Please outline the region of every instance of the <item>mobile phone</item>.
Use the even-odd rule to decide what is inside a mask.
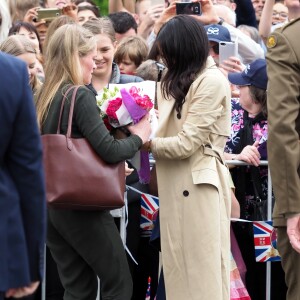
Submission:
[[[222,64],[224,60],[228,60],[230,56],[238,56],[238,52],[237,43],[231,42],[219,42],[219,64]]]
[[[201,7],[199,2],[180,2],[176,3],[176,13],[177,15],[182,14],[197,15],[201,15],[202,13]]]
[[[47,21],[51,21],[57,17],[61,15],[62,15],[62,10],[57,8],[44,8],[46,9],[41,9],[37,10],[37,15],[38,15],[36,20],[37,22],[43,20]]]
[[[151,0],[151,6],[161,5],[165,6],[165,0]]]

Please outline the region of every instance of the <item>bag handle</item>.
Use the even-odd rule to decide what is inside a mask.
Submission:
[[[72,95],[71,104],[73,100],[73,97],[75,102],[75,99],[78,88],[81,86],[72,86],[68,88],[64,95],[61,106],[60,111],[58,125],[57,130],[57,134],[60,134],[61,120],[65,102],[67,98],[68,93],[74,88],[74,90]],[[69,127],[69,120],[68,123],[68,131],[70,126],[71,129],[72,122],[72,118],[71,119],[71,123]],[[71,111],[71,107],[70,110],[69,115],[70,117]],[[73,110],[72,112],[72,116],[73,118]],[[69,136],[69,138],[71,134],[71,130]],[[73,108],[74,110],[74,105]]]
[[[77,90],[78,90],[80,86],[78,85],[77,87],[76,85],[73,91],[73,93],[72,95],[70,108],[69,115],[68,124],[67,133],[66,137],[67,135],[68,141],[71,137],[72,123],[74,108],[75,104],[75,100],[77,92]]]

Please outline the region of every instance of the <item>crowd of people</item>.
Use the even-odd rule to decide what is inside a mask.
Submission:
[[[0,4],[0,138],[0,299],[25,297],[29,300],[41,300],[41,282],[45,280],[45,299],[50,300],[90,300],[99,297],[103,300],[158,300],[167,299],[266,300],[266,264],[256,262],[255,257],[252,221],[267,220],[267,193],[272,193],[273,224],[277,233],[277,246],[282,262],[271,262],[271,300],[299,300],[300,284],[297,273],[300,262],[299,137],[300,49],[296,35],[300,28],[300,0],[199,0],[202,14],[176,15],[176,1],[128,0],[108,0],[109,12],[105,17],[93,0],[2,0]],[[71,86],[80,86],[76,95],[72,128],[72,138],[85,138],[98,156],[108,163],[125,162],[128,209],[126,242],[121,239],[118,221],[109,210],[86,211],[46,207],[45,179],[43,169],[41,135],[57,133],[58,123],[63,134],[67,132],[70,101],[65,102],[60,123],[61,105],[64,97],[71,98]],[[159,125],[153,133],[152,116],[147,113],[139,122],[118,128],[111,128],[103,121],[97,101],[111,84],[141,83],[146,80],[155,81],[154,106]],[[153,221],[153,235],[143,235],[140,228],[141,196],[136,191],[159,197],[159,218]],[[139,166],[135,162],[137,154],[141,156],[147,153],[155,162],[150,179],[141,181]],[[268,191],[268,167],[271,172],[273,191]],[[268,160],[269,167],[259,165],[261,160]],[[240,218],[250,222],[230,221]],[[42,10],[50,14],[42,18]],[[247,163],[240,166],[236,161]]]

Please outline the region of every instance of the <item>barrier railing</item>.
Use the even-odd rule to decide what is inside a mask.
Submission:
[[[268,200],[267,209],[267,216],[268,220],[272,220],[272,183],[270,173],[270,169],[268,169],[268,197],[267,202]],[[266,300],[271,300],[271,263],[269,260],[266,264]],[[226,160],[226,163],[229,167],[230,165],[235,166],[244,166],[251,165],[243,161],[235,160]],[[268,161],[266,160],[261,160],[259,164],[259,166],[264,166],[268,167]],[[155,164],[155,160],[154,159],[150,159],[150,165],[154,165]]]
[[[272,216],[272,185],[270,173],[270,170],[268,169],[268,197],[267,214],[268,220],[271,220]],[[271,261],[267,262],[266,263],[266,300],[271,300]],[[123,241],[124,243],[125,241],[126,232],[125,219],[125,207],[120,210],[120,215],[117,217],[120,217],[121,221],[120,228],[120,234]],[[246,166],[250,164],[237,160],[226,160],[227,165],[240,166]],[[46,271],[46,265],[45,263],[44,274],[44,280],[42,283],[42,300],[46,300],[46,289],[45,285]],[[264,160],[261,160],[259,166],[266,166],[268,167],[268,161]],[[155,159],[150,159],[150,164],[152,167],[155,163]],[[45,251],[45,259],[46,257],[46,249]]]
[[[267,202],[268,200],[267,211],[267,216],[268,220],[272,220],[272,183],[270,173],[270,169],[268,168],[268,197]],[[271,300],[271,263],[269,260],[266,264],[266,300]],[[245,166],[249,165],[249,164],[242,161],[234,160],[227,161],[225,162],[229,165],[240,166]],[[268,161],[264,160],[261,160],[259,166],[266,166],[268,167]]]

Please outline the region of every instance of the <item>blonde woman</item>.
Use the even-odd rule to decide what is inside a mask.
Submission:
[[[77,92],[72,129],[72,136],[78,138],[82,137],[86,138],[99,156],[108,163],[114,163],[132,157],[148,139],[150,134],[150,126],[146,116],[139,124],[127,128],[133,133],[130,137],[120,140],[115,140],[107,130],[99,114],[99,110],[96,104],[95,94],[85,86],[91,83],[92,73],[96,67],[95,60],[97,49],[95,37],[87,30],[76,24],[66,24],[56,30],[51,38],[47,47],[45,69],[45,81],[43,87],[37,95],[37,115],[42,134],[55,134],[57,130],[60,109],[63,97],[69,87],[73,85],[82,85]],[[48,208],[48,221],[47,244],[56,263],[62,284],[65,290],[64,299],[73,300],[77,299],[86,300],[96,299],[97,291],[97,276],[101,281],[101,291],[102,299],[130,300],[132,292],[132,282],[122,242],[112,216],[108,211],[87,211],[57,210]],[[65,135],[70,102],[66,102],[62,119],[61,132]]]
[[[19,35],[10,36],[0,44],[0,51],[4,52],[17,57],[24,61],[26,63],[30,81],[30,85],[32,89],[33,93],[35,93],[41,84],[36,75],[37,55],[35,48],[35,46],[27,37]]]

